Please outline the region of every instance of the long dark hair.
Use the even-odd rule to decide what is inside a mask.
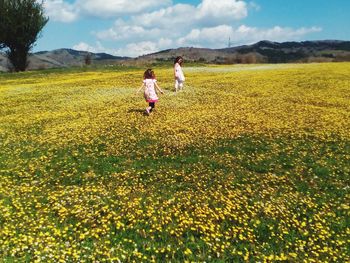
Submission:
[[[174,61],[174,66],[177,62],[178,63],[181,65],[182,65],[183,60],[182,56],[177,56],[179,57],[176,57]],[[181,60],[182,60],[180,64],[179,62]]]
[[[146,79],[155,79],[155,74],[153,70],[149,68],[150,69],[147,69],[144,73],[143,78]]]

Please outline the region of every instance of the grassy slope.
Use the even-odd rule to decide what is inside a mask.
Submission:
[[[260,261],[269,260],[312,261],[349,261],[347,245],[349,234],[349,174],[350,142],[349,63],[333,64],[277,65],[184,68],[187,78],[185,91],[175,95],[172,91],[172,69],[155,69],[159,84],[166,92],[156,107],[156,111],[149,118],[141,114],[146,104],[140,95],[133,95],[141,81],[142,71],[137,69],[109,71],[35,72],[0,76],[0,258],[6,262],[39,259],[47,261],[101,260],[144,261],[171,259],[175,261]]]

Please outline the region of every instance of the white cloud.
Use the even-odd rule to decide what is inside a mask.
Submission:
[[[96,53],[101,52],[95,47],[91,46],[88,44],[84,42],[81,42],[77,44],[72,47],[75,50],[82,51],[86,51]]]
[[[74,21],[77,20],[78,16],[78,12],[74,5],[66,3],[62,0],[48,0],[44,1],[44,7],[46,11],[46,15],[49,16],[50,20],[55,21],[63,22],[65,23],[69,23]]]
[[[142,55],[144,55],[157,52],[161,50],[167,49],[173,47],[173,41],[170,39],[166,38],[162,38],[157,41],[143,41],[134,43],[130,43],[125,46],[125,47],[118,49],[113,53],[120,56],[125,56],[136,57]]]
[[[253,2],[249,2],[248,6],[251,10],[252,9],[256,11],[260,11],[261,8],[260,5],[256,4],[258,3]]]
[[[236,0],[202,0],[201,4],[197,6],[186,4],[178,4],[149,13],[146,13],[132,17],[130,23],[137,24],[147,27],[152,27],[172,29],[175,31],[186,29],[190,26],[197,25],[218,25],[224,22],[242,19],[248,15],[247,6],[244,1]]]
[[[202,46],[209,47],[222,47],[222,43],[227,43],[229,37],[234,34],[234,30],[231,26],[225,25],[220,25],[218,26],[209,28],[195,29],[191,30],[191,32],[184,37],[180,38],[177,43],[181,46],[194,46],[198,47]]]
[[[145,42],[133,43],[129,43],[125,48],[121,49],[120,49],[117,51],[126,54],[128,55],[126,56],[136,57],[136,56],[148,54],[153,53],[159,50],[159,48],[157,45],[157,43],[149,41],[143,41]]]
[[[96,32],[94,33],[98,39],[102,40],[106,39],[113,40],[129,40],[127,39],[139,40],[147,38],[150,35],[152,39],[153,38],[160,36],[160,29],[155,28],[153,29],[147,29],[143,27],[140,25],[135,25],[129,24],[122,20],[117,20],[115,23],[113,28],[108,29],[104,31]]]
[[[166,8],[162,8],[156,11],[133,16],[128,20],[118,19],[113,27],[103,31],[97,32],[96,35],[100,40],[152,40],[164,36],[170,37],[174,39],[183,37],[192,27],[215,26],[223,24],[228,21],[241,19],[247,16],[247,7],[244,1],[237,0],[204,0],[197,6],[186,4],[177,4]]]
[[[81,42],[73,46],[72,49],[80,51],[86,51],[94,53],[107,53],[113,55],[118,55],[123,56],[125,55],[120,55],[116,50],[116,49],[107,48],[103,46],[101,42],[97,41],[96,41],[95,45],[91,45],[87,43],[83,42]]]
[[[310,33],[318,32],[322,31],[322,28],[318,27],[303,28],[293,29],[294,28],[276,26],[272,28],[266,29],[261,29],[254,27],[250,27],[243,25],[236,29],[234,34],[233,39],[239,42],[245,41],[246,42],[255,42],[261,40],[280,41],[284,41],[297,40],[306,35]]]
[[[76,20],[81,17],[88,16],[92,16],[100,18],[112,18],[117,17],[123,15],[128,15],[148,11],[151,9],[156,8],[167,6],[173,2],[170,0],[133,0],[132,3],[128,0],[77,0],[72,3],[62,0],[45,0],[44,3],[44,7],[48,16],[54,21],[64,22],[68,23]]]
[[[247,8],[247,4],[243,1],[239,0],[203,0],[201,4],[197,8],[198,12],[196,15],[200,18],[220,20],[227,19],[240,19],[245,18],[248,14]]]
[[[92,46],[84,42],[81,42],[71,47],[76,50],[93,52],[94,53],[102,53],[102,52],[118,56],[124,56],[135,57],[156,52],[160,50],[171,48],[173,44],[173,40],[166,38],[162,38],[157,41],[145,41],[129,43],[124,46],[125,47],[117,48],[113,49],[104,47],[100,42],[96,42],[96,46]]]
[[[227,25],[219,25],[221,26],[207,28],[195,29],[191,30],[186,36],[179,39],[177,43],[183,46],[202,46],[214,48],[222,48],[227,46],[228,40],[230,38],[232,42],[237,45],[242,44],[250,44],[261,40],[280,41],[287,41],[298,40],[308,34],[321,31],[322,29],[318,27],[304,28],[296,29],[276,26],[272,28],[264,29],[242,25],[237,28]]]
[[[131,17],[130,23],[135,24],[141,25],[148,28],[164,28],[168,29],[170,28],[174,31],[181,30],[185,26],[189,26],[187,25],[193,24],[193,20],[195,19],[195,15],[197,11],[196,7],[186,4],[179,4],[166,8],[164,8],[150,13],[146,13],[139,15]]]
[[[166,6],[171,4],[171,0],[161,0],[163,1],[155,0],[131,0],[133,1],[127,0],[77,0],[76,5],[78,6],[82,13],[98,17],[106,18],[111,17],[116,17],[121,15],[138,13],[144,11],[154,8],[162,6]]]
[[[132,57],[159,51],[163,49],[185,46],[220,48],[226,47],[230,37],[232,45],[250,44],[261,40],[282,41],[300,40],[309,34],[321,31],[320,27],[296,28],[275,26],[270,28],[260,28],[243,25],[237,26],[238,21],[248,16],[248,10],[260,11],[260,7],[256,3],[242,0],[202,0],[199,5],[183,4],[172,4],[172,0],[135,0],[131,3],[127,0],[76,0],[70,4],[62,0],[48,0],[44,3],[48,13],[56,20],[68,22],[76,20],[80,16],[93,16],[102,18],[115,17],[116,21],[110,28],[92,33],[98,41],[93,45],[82,42],[74,46],[75,49],[86,50],[93,52],[104,52],[117,55]],[[114,47],[107,50],[101,43],[107,44]]]

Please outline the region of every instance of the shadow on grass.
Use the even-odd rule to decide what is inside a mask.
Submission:
[[[145,114],[145,110],[143,109],[138,109],[132,108],[134,109],[130,109],[129,108],[128,113],[139,113],[143,115],[147,115]]]

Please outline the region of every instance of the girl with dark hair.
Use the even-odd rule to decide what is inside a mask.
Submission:
[[[154,71],[151,69],[147,69],[144,73],[142,85],[136,93],[137,93],[143,89],[144,89],[144,96],[145,100],[149,103],[149,105],[146,109],[145,113],[148,115],[152,112],[155,107],[155,103],[158,102],[158,98],[156,90],[157,90],[162,94],[164,93],[163,92],[158,85],[156,80]]]
[[[185,80],[185,77],[183,72],[182,69],[183,58],[180,56],[179,56],[175,59],[174,64],[174,68],[175,86],[175,92],[177,92],[179,90],[183,90],[183,84]]]

